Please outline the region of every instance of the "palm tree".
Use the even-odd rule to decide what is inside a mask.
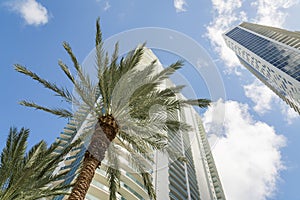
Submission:
[[[169,143],[171,139],[170,134],[174,135],[180,131],[185,131],[189,128],[187,124],[179,120],[177,116],[183,106],[190,105],[196,105],[203,108],[209,105],[210,101],[206,99],[185,100],[177,98],[176,94],[179,93],[183,86],[169,86],[161,87],[162,83],[168,79],[171,75],[183,65],[183,62],[179,61],[158,72],[155,60],[143,68],[137,67],[145,50],[145,45],[141,45],[121,59],[118,56],[118,44],[116,44],[114,52],[110,58],[103,48],[102,35],[98,19],[96,23],[96,41],[95,45],[97,76],[97,80],[94,84],[89,75],[85,73],[72,51],[68,43],[64,42],[63,46],[71,58],[78,78],[73,77],[68,66],[59,60],[59,66],[72,83],[78,96],[73,95],[65,88],[61,88],[45,80],[21,65],[15,65],[15,70],[32,78],[40,83],[47,88],[53,91],[64,100],[79,107],[86,107],[90,116],[94,119],[94,125],[90,132],[90,142],[85,153],[81,170],[76,180],[69,198],[71,200],[83,200],[88,190],[96,170],[101,164],[107,151],[107,158],[110,164],[107,168],[107,172],[110,192],[110,199],[116,199],[116,193],[120,184],[120,172],[116,146],[120,146],[127,150],[131,156],[131,162],[139,171],[142,177],[150,199],[156,199],[155,192],[152,183],[151,175],[141,160],[139,155],[143,154],[145,161],[154,162],[152,156],[148,153],[156,150],[167,153],[170,157],[178,158],[178,154]],[[26,106],[52,113],[61,117],[71,118],[74,117],[74,112],[64,109],[54,109],[36,104],[28,101],[21,101],[20,104]],[[156,105],[160,106],[165,109],[155,111],[149,114]]]
[[[15,200],[15,199],[32,200],[39,199],[45,197],[52,197],[57,195],[66,194],[65,189],[67,189],[71,186],[65,186],[58,181],[64,176],[64,173],[59,174],[53,174],[54,170],[57,168],[58,164],[74,145],[78,145],[78,143],[70,145],[62,149],[60,154],[55,153],[61,143],[54,143],[48,148],[46,142],[41,141],[35,145],[26,153],[27,145],[27,141],[29,134],[29,130],[23,128],[19,131],[15,128],[10,128],[9,134],[4,148],[0,156],[0,200]]]

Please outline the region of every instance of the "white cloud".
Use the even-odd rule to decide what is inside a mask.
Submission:
[[[246,85],[242,86],[244,87],[245,95],[252,100],[253,103],[255,104],[253,108],[258,114],[262,115],[269,111],[278,107],[284,119],[288,124],[292,124],[295,120],[300,118],[298,113],[296,112],[281,99],[272,91],[266,86],[262,83],[256,79],[253,83]]]
[[[278,27],[282,27],[288,14],[287,9],[299,3],[299,0],[275,0],[277,1],[271,0],[258,0],[250,4],[255,7],[256,7],[257,11],[255,21],[257,23],[266,25]]]
[[[271,105],[274,100],[278,98],[274,93],[273,91],[272,91],[266,86],[259,81],[257,80],[254,81],[254,82],[248,85],[242,86],[244,87],[245,95],[252,100],[255,104],[255,105],[253,108],[257,113],[262,114],[266,113],[268,111],[272,109]]]
[[[283,101],[280,101],[279,106],[280,104],[281,113],[283,114],[284,118],[284,119],[289,125],[293,123],[295,120],[299,120],[300,118],[299,114],[293,109],[289,106]]]
[[[242,5],[242,0],[226,0],[228,1],[220,0],[212,0],[213,10],[216,16],[213,20],[207,27],[207,31],[206,36],[209,38],[214,49],[219,55],[223,60],[226,65],[230,71],[234,68],[240,65],[238,60],[233,51],[229,49],[226,45],[222,35],[228,30],[235,24],[239,23],[241,21],[247,21],[247,16],[245,12],[239,10]]]
[[[185,6],[187,6],[187,4],[185,0],[174,0],[174,6],[176,10],[176,12],[185,12],[186,11]]]
[[[35,0],[18,0],[8,3],[8,5],[12,10],[13,11],[19,13],[28,25],[36,25],[34,26],[42,25],[48,23],[49,18],[47,9],[41,4],[39,3]]]
[[[242,5],[242,1],[240,0],[226,0],[228,1],[220,0],[212,0],[213,7],[215,8],[219,16],[220,15],[230,13],[236,9],[236,8],[240,8]]]
[[[215,123],[219,123],[224,120],[212,121],[214,112],[221,107],[225,107],[224,130],[224,136],[218,136],[219,138],[213,149],[213,154],[227,199],[234,200],[264,200],[268,197],[272,196],[276,190],[276,185],[280,171],[284,169],[281,157],[280,149],[285,145],[285,138],[281,135],[276,134],[274,128],[260,121],[254,121],[248,112],[248,106],[234,101],[229,101],[225,102],[219,101],[208,109],[204,115],[203,122],[208,133],[213,133],[213,127]]]
[[[107,11],[111,6],[109,2],[107,1],[105,2],[104,11]]]
[[[106,11],[110,9],[111,7],[111,5],[109,1],[108,0],[104,1],[100,0],[96,0],[96,2],[101,3],[101,6],[103,6],[103,10]]]

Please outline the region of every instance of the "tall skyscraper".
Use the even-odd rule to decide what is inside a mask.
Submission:
[[[236,54],[241,63],[245,67],[274,92],[297,112],[300,114],[300,32],[294,32],[272,27],[249,23],[245,22],[237,26],[226,32],[223,36],[228,47],[232,49]]]
[[[177,134],[172,140],[173,146],[186,157],[186,162],[172,161],[164,154],[156,152],[153,153],[155,163],[148,166],[152,172],[152,178],[158,200],[225,200],[225,198],[222,187],[203,126],[199,115],[194,108],[191,106],[185,108],[180,117],[194,128],[188,133]],[[118,191],[118,198],[121,200],[149,200],[146,188],[143,185],[143,179],[138,173],[134,173],[135,169],[126,158],[126,150],[123,148],[123,155],[120,155],[121,181],[120,187]],[[101,164],[101,168],[97,170],[86,198],[88,200],[106,200],[109,196],[109,189],[106,177],[105,170],[107,166],[106,158]],[[57,172],[63,172],[68,168],[72,168],[62,181],[66,183],[70,183],[75,180],[86,149],[83,145],[73,150],[58,168]],[[66,126],[58,139],[63,142],[61,145],[69,144],[88,124],[82,124],[79,129],[76,120],[70,120]],[[151,50],[146,48],[140,66],[148,64],[157,59]],[[88,112],[83,108],[77,112],[84,118],[88,118]],[[59,200],[66,199],[62,196],[55,199]],[[158,67],[163,67],[158,61]],[[167,84],[172,84],[170,80]],[[182,95],[180,98],[184,98]]]

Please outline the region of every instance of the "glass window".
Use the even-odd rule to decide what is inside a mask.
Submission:
[[[298,60],[299,53],[285,47],[283,47],[276,43],[271,42],[264,38],[258,36],[252,33],[246,31],[238,27],[237,27],[227,33],[226,35],[238,43],[251,51],[266,61],[297,79],[299,79],[298,74],[298,68],[300,68],[299,63],[295,61]]]

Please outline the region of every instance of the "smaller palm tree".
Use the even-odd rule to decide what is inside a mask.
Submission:
[[[73,146],[79,143],[74,143],[60,150],[61,154],[55,153],[61,143],[55,143],[47,147],[46,141],[41,141],[35,145],[26,153],[27,145],[27,141],[29,134],[29,130],[24,128],[19,131],[15,128],[10,128],[9,134],[6,143],[6,145],[2,151],[0,157],[0,200],[16,200],[20,199],[25,200],[33,200],[45,197],[52,197],[57,195],[66,194],[65,189],[68,189],[70,186],[60,184],[60,179],[66,173],[56,174],[53,173],[58,165]]]

